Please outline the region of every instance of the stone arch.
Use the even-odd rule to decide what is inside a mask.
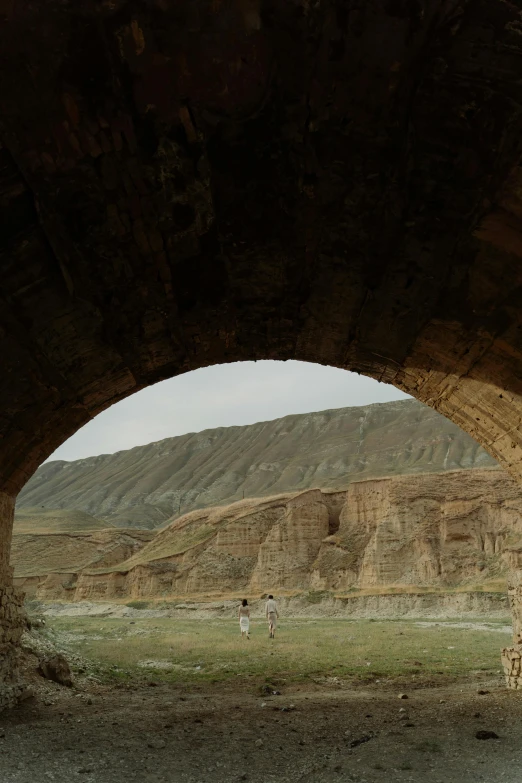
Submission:
[[[516,477],[522,477],[521,195],[522,113],[522,11],[504,0],[397,2],[378,0],[353,9],[349,4],[237,0],[227,4],[209,0],[134,2],[120,0],[110,3],[48,4],[20,11],[14,2],[0,8],[0,210],[0,340],[2,373],[0,379],[0,586],[9,589],[9,543],[14,497],[38,465],[75,430],[107,406],[149,384],[211,363],[260,358],[297,358],[354,370],[393,384],[440,411],[472,435]],[[15,643],[10,618],[0,643]]]

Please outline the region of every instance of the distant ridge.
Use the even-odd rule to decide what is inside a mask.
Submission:
[[[496,466],[496,462],[473,439],[435,411],[414,400],[399,401],[295,415],[251,425],[211,429],[167,439],[125,451],[68,462],[54,461],[42,465],[20,494],[16,508],[75,509],[115,526],[153,528],[161,526],[170,518],[194,509],[227,504],[244,498],[269,496],[316,487],[345,489],[352,481],[365,478]]]

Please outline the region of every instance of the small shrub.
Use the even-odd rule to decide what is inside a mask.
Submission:
[[[145,609],[149,608],[151,602],[147,601],[134,600],[126,603],[126,606],[131,608],[140,609]]]

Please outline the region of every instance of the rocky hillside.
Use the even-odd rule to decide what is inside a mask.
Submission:
[[[291,416],[247,426],[213,429],[169,439],[110,455],[103,455],[73,462],[55,461],[43,464],[21,492],[17,508],[76,509],[116,526],[159,527],[172,517],[194,509],[232,503],[242,498],[269,496],[317,487],[345,489],[353,481],[365,478],[493,466],[497,464],[469,436],[431,409],[413,400],[395,402]]]
[[[483,585],[494,579],[498,587],[508,565],[514,565],[522,556],[522,492],[519,486],[500,470],[486,469],[368,480],[352,483],[347,491],[322,491],[317,489],[254,500],[240,501],[229,506],[189,512],[155,534],[142,532],[152,538],[132,543],[125,558],[73,567],[62,558],[37,571],[26,566],[31,544],[15,535],[14,559],[16,582],[30,595],[40,599],[99,600],[245,593],[253,597],[267,591],[282,592],[328,590],[347,594],[360,589],[414,586],[449,588]],[[114,531],[93,534],[93,542],[106,535],[114,536]],[[37,536],[43,545],[48,536]]]

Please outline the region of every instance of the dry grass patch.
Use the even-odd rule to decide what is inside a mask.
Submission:
[[[217,681],[242,677],[258,679],[283,678],[287,681],[310,680],[342,686],[343,682],[407,684],[410,688],[499,673],[499,648],[509,641],[510,635],[505,631],[492,632],[484,629],[463,628],[452,622],[440,622],[427,627],[413,621],[329,620],[282,619],[276,640],[269,640],[265,624],[259,620],[253,622],[251,641],[240,639],[236,622],[231,620],[185,620],[158,618],[136,620],[85,618],[52,618],[47,631],[93,662],[104,677],[130,679],[154,676],[169,681]],[[488,623],[491,628],[500,628],[503,623]]]

